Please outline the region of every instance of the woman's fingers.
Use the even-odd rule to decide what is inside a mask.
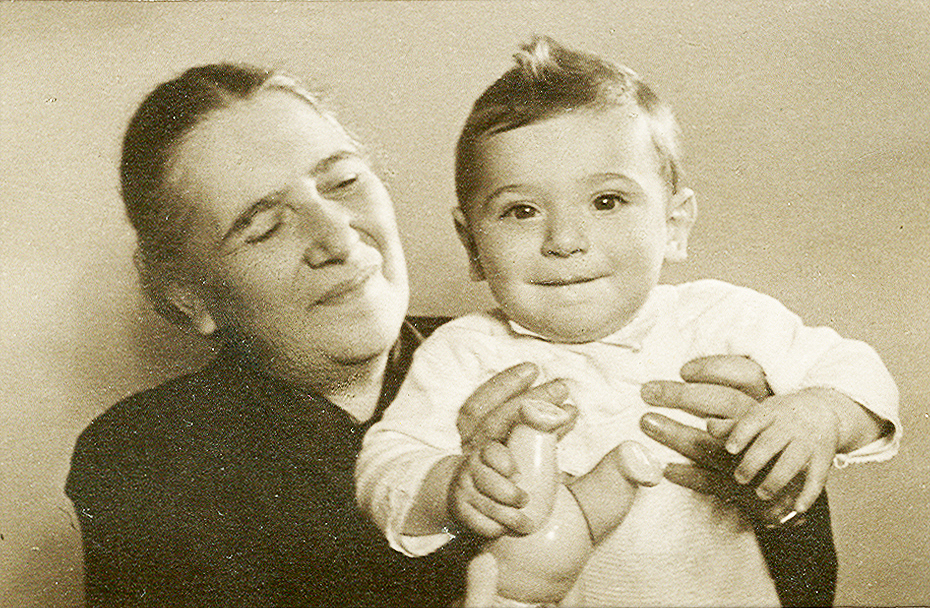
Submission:
[[[493,411],[508,404],[511,398],[522,393],[531,387],[539,373],[538,367],[530,363],[523,363],[509,368],[497,374],[479,386],[465,402],[460,410],[457,422],[457,427],[463,443],[469,442],[487,415]],[[514,403],[509,406],[515,412],[519,411],[519,404]]]
[[[716,355],[693,359],[684,365],[679,372],[685,382],[721,385],[735,389],[759,401],[763,400],[773,394],[766,380],[764,371],[760,365],[748,357],[733,355]]]
[[[741,487],[736,484],[729,475],[693,465],[678,463],[668,463],[665,468],[664,475],[666,479],[676,484],[703,494],[714,495],[726,500],[731,499],[741,491]]]
[[[688,458],[700,466],[730,475],[735,464],[734,457],[725,451],[721,440],[700,429],[678,422],[660,414],[652,413],[647,413],[640,419],[640,426],[646,435]]]
[[[714,384],[699,384],[662,380],[646,382],[641,388],[641,397],[646,403],[654,406],[681,409],[702,418],[712,417],[719,418],[740,418],[758,403],[751,397],[733,388]]]

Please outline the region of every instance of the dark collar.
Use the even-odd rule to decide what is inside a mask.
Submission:
[[[240,378],[238,385],[251,394],[253,403],[259,407],[261,418],[267,421],[268,432],[276,449],[301,458],[321,459],[342,458],[354,460],[365,432],[378,420],[396,395],[409,367],[414,352],[423,340],[422,335],[406,321],[401,328],[399,338],[391,350],[377,406],[371,418],[363,423],[357,423],[343,410],[321,395],[305,393],[257,368],[245,355],[233,348],[225,347],[217,357],[217,365],[230,370]]]

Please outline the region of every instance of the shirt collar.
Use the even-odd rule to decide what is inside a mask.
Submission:
[[[592,342],[611,345],[629,349],[635,352],[641,350],[644,341],[657,322],[660,316],[660,300],[654,288],[633,319],[626,325],[616,332]],[[557,342],[522,326],[514,321],[507,319],[511,331],[515,334],[529,337],[553,343]]]

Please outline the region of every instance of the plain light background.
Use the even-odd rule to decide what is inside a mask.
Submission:
[[[75,437],[92,419],[119,398],[199,365],[209,353],[156,317],[139,295],[130,257],[135,243],[116,190],[120,134],[136,104],[156,84],[195,64],[235,59],[286,69],[320,89],[347,125],[371,146],[396,202],[411,273],[414,312],[456,314],[490,305],[484,286],[468,283],[465,260],[452,228],[452,153],[455,137],[473,99],[508,66],[518,43],[539,32],[634,67],[675,108],[684,130],[689,184],[698,192],[700,212],[687,263],[667,273],[667,282],[713,277],[756,288],[781,300],[812,325],[826,324],[875,346],[900,384],[906,440],[894,461],[834,471],[830,484],[840,568],[839,605],[930,605],[930,418],[930,194],[930,7],[923,1],[709,2],[638,0],[620,3],[576,2],[40,3],[0,3],[0,151],[0,332],[0,607],[81,605],[79,531],[63,486]]]

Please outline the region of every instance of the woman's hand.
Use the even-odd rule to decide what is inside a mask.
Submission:
[[[659,381],[646,383],[642,390],[643,400],[652,405],[682,409],[700,417],[709,418],[708,432],[685,425],[658,414],[650,413],[642,417],[641,426],[647,435],[691,459],[695,465],[674,463],[667,465],[665,477],[674,483],[702,493],[713,494],[728,502],[737,502],[748,515],[772,525],[787,523],[800,511],[795,503],[805,483],[803,476],[787,476],[784,472],[766,470],[773,453],[757,469],[755,463],[764,456],[753,456],[740,471],[746,483],[763,470],[769,475],[774,471],[776,475],[762,491],[763,496],[778,485],[777,500],[762,500],[750,486],[739,483],[734,476],[734,471],[743,466],[742,458],[727,451],[724,440],[740,423],[745,422],[740,438],[750,435],[758,420],[767,419],[759,402],[773,396],[761,367],[749,358],[734,356],[716,356],[697,359],[686,364],[680,372],[685,382]],[[803,508],[813,501],[823,487],[822,480],[815,480],[805,488]],[[748,480],[745,475],[755,470]]]

